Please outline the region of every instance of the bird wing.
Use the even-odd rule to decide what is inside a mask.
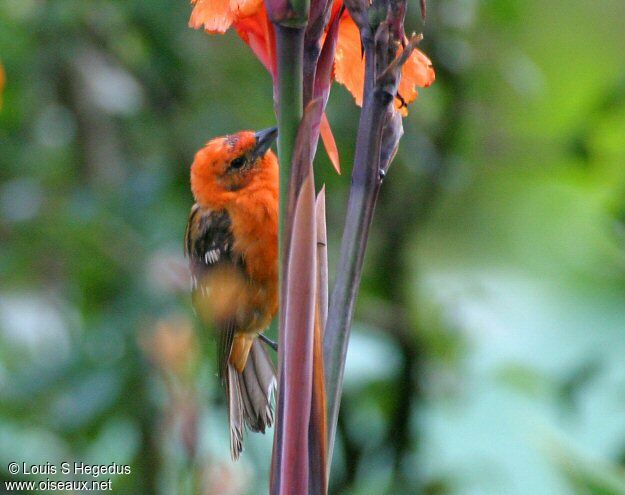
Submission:
[[[184,245],[185,253],[188,258],[192,281],[193,300],[195,305],[210,303],[210,298],[215,296],[210,291],[212,285],[218,285],[213,289],[218,289],[227,282],[226,278],[232,278],[233,271],[237,277],[246,276],[245,266],[242,258],[234,253],[232,248],[234,239],[231,228],[231,220],[227,211],[221,210],[217,211],[202,207],[196,203],[191,209],[185,235]],[[228,314],[218,311],[218,315],[213,322],[219,331],[219,367],[220,377],[224,378],[237,326],[235,314]]]

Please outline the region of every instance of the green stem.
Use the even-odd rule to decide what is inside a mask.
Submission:
[[[276,33],[276,45],[278,68],[277,110],[278,124],[278,153],[280,166],[279,231],[279,265],[280,301],[278,369],[278,392],[276,398],[276,423],[271,471],[270,494],[275,495],[279,494],[281,489],[280,475],[282,461],[281,457],[282,435],[280,425],[283,417],[284,399],[281,390],[284,381],[283,370],[284,362],[283,355],[286,344],[284,332],[284,302],[286,298],[284,292],[284,275],[288,260],[287,245],[289,224],[288,219],[289,189],[296,138],[303,112],[303,50],[305,29],[274,24]]]
[[[291,9],[294,14],[292,19],[282,21],[286,24],[291,23],[290,25],[301,27],[305,27],[307,22],[310,8],[310,0],[289,0],[289,2]]]
[[[276,25],[276,35],[278,70],[278,127],[279,131],[278,142],[278,151],[280,166],[280,247],[281,259],[284,259],[284,239],[286,212],[286,207],[288,203],[288,185],[291,174],[292,160],[298,128],[303,114],[303,53],[304,29]]]

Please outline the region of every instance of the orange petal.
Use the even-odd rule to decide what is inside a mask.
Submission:
[[[269,19],[264,8],[260,8],[252,15],[243,18],[236,22],[234,26],[238,34],[245,43],[248,44],[256,56],[275,79],[276,75],[275,42],[275,33],[273,25]]]
[[[336,81],[344,85],[353,96],[357,105],[362,106],[365,64],[361,49],[360,34],[358,28],[348,13],[344,13],[340,23],[334,68]],[[417,96],[417,87],[427,87],[434,81],[435,75],[431,62],[427,56],[420,51],[415,49],[403,68],[395,105],[403,115],[407,115],[407,105],[415,100]]]
[[[327,116],[324,111],[320,123],[320,133],[324,146],[334,168],[339,175],[341,174],[339,155],[337,147]]]
[[[207,31],[211,33],[223,33],[230,28],[233,23],[241,19],[254,14],[259,10],[262,10],[262,0],[191,0],[195,6],[191,15],[189,26],[197,29],[202,27]]]
[[[189,22],[189,26],[195,29],[203,28],[210,33],[223,33],[231,26],[234,19],[233,13],[230,8],[230,0],[192,0],[195,6],[193,9]]]
[[[344,85],[353,96],[358,106],[362,106],[363,96],[364,76],[365,66],[364,59],[362,55],[361,44],[359,29],[346,11],[340,21],[334,67],[335,78],[337,82]]]
[[[404,116],[408,113],[406,106],[414,101],[418,94],[416,87],[429,87],[434,81],[435,77],[435,73],[432,67],[432,64],[428,57],[419,50],[415,49],[402,69],[402,75],[398,90],[398,97],[396,100],[396,106]]]
[[[231,11],[235,19],[236,20],[255,14],[261,7],[262,9],[263,0],[229,0],[229,6]]]

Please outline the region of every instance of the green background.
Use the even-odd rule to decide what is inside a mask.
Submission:
[[[512,495],[625,494],[625,40],[623,0],[580,1],[432,0],[424,27],[413,1],[406,29],[425,32],[423,47],[437,69],[437,81],[411,106],[400,151],[383,186],[370,243],[349,356],[331,494]],[[187,175],[194,152],[213,135],[274,125],[271,78],[234,33],[213,37],[186,27],[191,8],[185,1],[1,0],[0,5],[0,58],[8,76],[0,122],[0,480],[46,478],[8,475],[8,462],[46,463],[67,460],[131,465],[132,474],[113,477],[113,494],[266,494],[271,436],[248,435],[246,452],[237,464],[230,463],[223,398],[215,374],[213,342],[194,331],[181,241],[191,200]],[[316,161],[317,185],[327,184],[331,267],[336,263],[359,111],[344,88],[334,85],[327,109],[341,155],[343,175],[334,175],[322,148]]]

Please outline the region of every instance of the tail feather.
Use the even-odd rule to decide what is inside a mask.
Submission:
[[[231,455],[234,460],[238,459],[239,455],[243,448],[243,425],[244,411],[243,400],[237,376],[238,374],[235,368],[232,364],[228,363],[226,370],[227,376],[225,382],[226,392],[228,400],[228,411],[230,431],[230,435]]]
[[[255,375],[258,380],[261,390],[264,394],[267,405],[271,403],[272,396],[277,385],[276,374],[273,364],[264,345],[257,339],[251,350],[250,356],[254,364],[254,367],[257,371]],[[273,413],[270,407],[269,409],[271,416],[270,424],[273,422]]]
[[[273,393],[276,386],[276,377],[273,364],[261,341],[254,340],[248,360],[242,373],[238,373],[232,364],[228,364],[227,372],[228,374],[226,391],[228,395],[229,415],[232,457],[236,460],[243,448],[243,428],[245,424],[252,431],[264,433],[266,428],[271,426],[274,420],[273,409],[271,403]]]

